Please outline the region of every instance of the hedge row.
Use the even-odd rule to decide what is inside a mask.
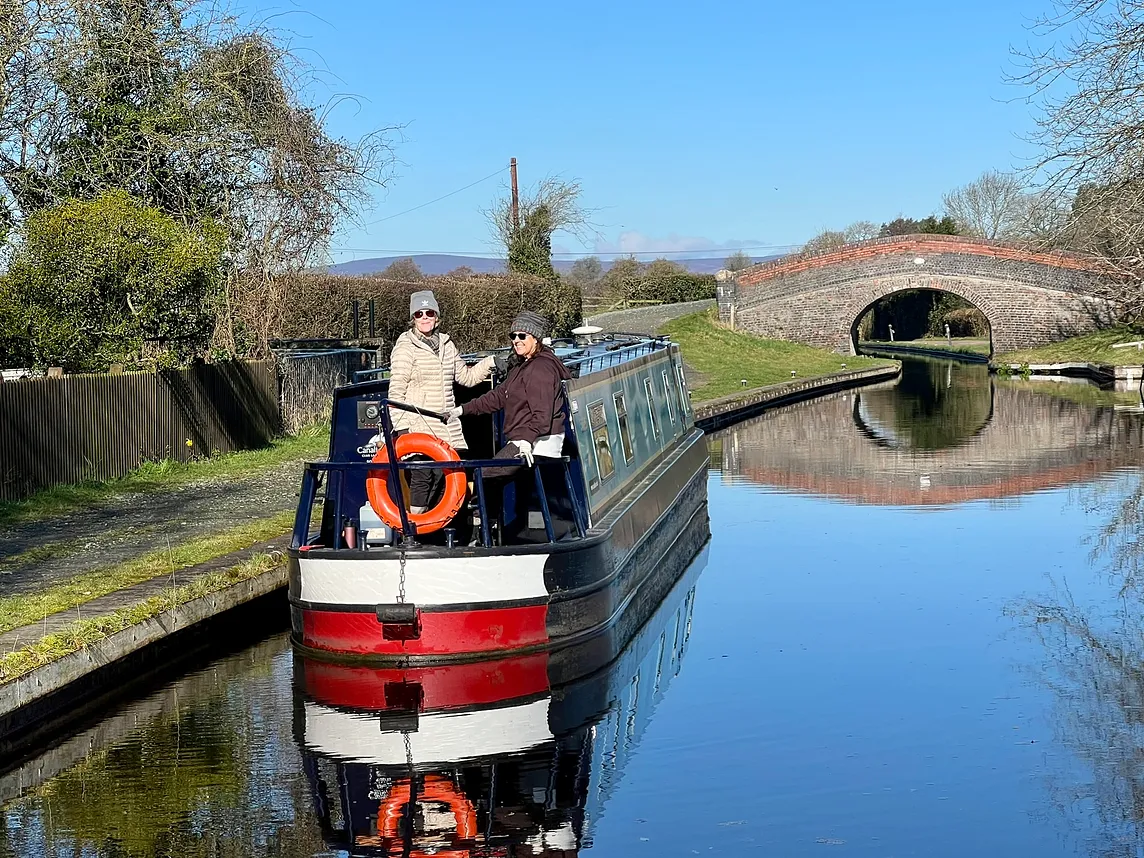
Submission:
[[[630,301],[659,301],[666,304],[688,302],[708,299],[716,297],[716,282],[713,275],[695,274],[686,272],[667,274],[646,274],[624,278],[619,286],[620,297]]]
[[[368,333],[365,309],[371,299],[374,303],[376,337],[390,346],[409,325],[409,297],[414,291],[433,289],[442,312],[442,330],[450,334],[463,352],[507,345],[511,320],[522,307],[542,313],[552,321],[554,334],[564,335],[581,323],[581,296],[576,286],[516,275],[473,275],[461,278],[442,276],[403,281],[373,276],[349,276],[309,273],[256,282],[245,281],[232,284],[227,318],[221,320],[216,343],[230,353],[258,355],[265,352],[272,339],[347,339],[353,334],[352,303],[355,299],[362,305],[362,337]]]

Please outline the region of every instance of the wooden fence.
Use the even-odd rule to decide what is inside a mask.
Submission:
[[[33,379],[0,384],[0,499],[17,499],[52,484],[108,479],[121,476],[148,460],[183,459],[264,445],[280,428],[277,375],[272,361],[198,365],[186,370]]]
[[[371,368],[375,365],[375,351],[358,348],[349,348],[324,351],[282,350],[276,351],[280,380],[280,404],[284,430],[294,434],[313,422],[325,424],[330,420],[334,388],[353,382],[355,371]]]

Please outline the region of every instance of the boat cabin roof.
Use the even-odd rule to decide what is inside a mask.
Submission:
[[[554,340],[551,345],[555,353],[577,376],[581,376],[632,361],[651,352],[668,347],[670,342],[668,337],[644,334],[611,332],[578,336],[574,338]]]

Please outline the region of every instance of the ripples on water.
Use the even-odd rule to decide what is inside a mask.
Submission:
[[[296,661],[283,637],[275,637],[119,708],[98,725],[0,778],[0,855],[197,856],[417,855],[819,855],[833,848],[850,855],[1138,855],[1144,848],[1144,580],[1141,576],[1142,427],[1138,395],[1107,394],[1084,386],[989,379],[981,367],[911,362],[900,384],[845,394],[770,413],[712,437],[711,545],[620,660],[559,688],[547,687],[557,659],[482,668],[455,683],[456,674],[416,677],[427,704],[455,693],[483,699],[466,714],[422,713],[406,749],[400,729],[413,726],[399,706],[411,685],[394,676],[328,669]],[[410,782],[421,794],[413,829],[400,817]]]

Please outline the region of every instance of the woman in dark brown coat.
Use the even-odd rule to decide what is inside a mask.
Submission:
[[[549,321],[537,313],[525,310],[520,312],[512,323],[511,334],[514,353],[509,362],[510,368],[504,381],[491,391],[452,410],[452,416],[486,414],[504,410],[504,433],[507,443],[494,457],[500,459],[523,458],[530,468],[536,456],[556,458],[562,456],[565,425],[563,381],[571,377],[569,370],[542,341],[547,331]],[[490,478],[503,474],[491,469],[484,474]],[[506,474],[516,469],[504,469]]]

